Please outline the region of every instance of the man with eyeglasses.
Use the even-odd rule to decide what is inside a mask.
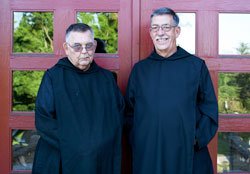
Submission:
[[[204,61],[196,56],[190,54],[180,47],[176,45],[176,40],[180,33],[179,18],[173,10],[168,8],[161,8],[154,11],[151,16],[151,24],[150,33],[154,46],[154,51],[145,59],[135,64],[131,73],[127,87],[125,97],[126,107],[125,128],[130,130],[130,137],[133,155],[133,174],[208,174],[213,173],[213,169],[207,146],[216,133],[218,126],[218,109],[217,102],[209,72]]]
[[[121,170],[121,144],[122,116],[124,108],[123,98],[114,78],[111,72],[100,67],[96,64],[93,58],[96,47],[96,43],[92,29],[86,24],[79,23],[70,25],[66,31],[66,41],[63,45],[67,57],[60,59],[55,66],[46,71],[40,86],[36,101],[35,116],[35,124],[40,137],[35,154],[32,173],[36,174],[120,174]]]

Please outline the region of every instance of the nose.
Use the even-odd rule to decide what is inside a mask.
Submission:
[[[85,47],[82,47],[82,49],[81,53],[84,53],[84,55],[87,51]]]
[[[165,31],[164,33],[164,30],[160,27],[158,31],[157,32],[158,35],[164,35]]]

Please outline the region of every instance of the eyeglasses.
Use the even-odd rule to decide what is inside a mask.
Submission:
[[[76,44],[72,46],[68,43],[66,44],[68,45],[76,52],[82,52],[82,51],[84,47],[86,51],[92,51],[94,47],[94,43],[88,43],[84,46],[80,44]]]
[[[152,25],[150,29],[152,30],[150,31],[157,32],[158,32],[160,28],[164,31],[166,32],[170,31],[172,27],[176,27],[177,26],[173,26],[168,24],[165,24],[160,26],[158,25]]]

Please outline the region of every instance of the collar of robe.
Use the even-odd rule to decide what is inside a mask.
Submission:
[[[93,61],[90,66],[88,70],[86,71],[81,70],[73,65],[68,59],[69,58],[65,57],[61,59],[58,62],[57,66],[60,66],[66,69],[68,69],[74,71],[78,73],[85,74],[93,73],[97,72],[100,68],[96,63],[93,59]]]
[[[147,58],[160,61],[176,61],[174,60],[185,58],[191,56],[191,54],[186,51],[182,48],[178,46],[177,47],[177,51],[172,55],[166,58],[159,55],[155,50],[154,48],[154,51],[150,54],[151,55]]]

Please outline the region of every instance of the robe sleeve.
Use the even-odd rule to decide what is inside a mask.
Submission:
[[[217,101],[212,83],[206,64],[203,62],[201,70],[201,74],[200,78],[198,94],[197,99],[196,120],[196,137],[198,148],[200,149],[207,146],[208,144],[215,135],[218,128],[218,106]]]
[[[49,75],[48,71],[46,71],[44,76],[39,89],[36,101],[35,114],[35,122],[36,128],[42,139],[46,141],[48,144],[57,149],[59,149],[58,127],[58,122],[56,118],[56,113],[55,108],[53,91],[51,79]]]

